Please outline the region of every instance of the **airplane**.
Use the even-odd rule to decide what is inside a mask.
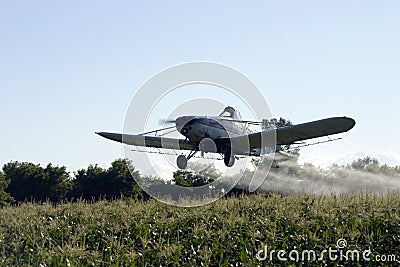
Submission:
[[[227,167],[232,167],[239,156],[260,156],[264,151],[279,152],[282,146],[296,144],[305,140],[346,132],[353,128],[355,124],[355,120],[347,117],[333,117],[300,124],[281,127],[277,127],[272,123],[267,128],[260,132],[255,132],[248,127],[251,125],[265,125],[265,122],[259,122],[242,120],[240,112],[228,105],[219,116],[181,116],[173,120],[166,120],[165,123],[175,123],[175,126],[135,135],[131,134],[127,134],[104,132],[96,132],[96,134],[108,139],[129,145],[137,146],[190,151],[187,156],[182,154],[177,157],[177,166],[181,169],[186,169],[188,160],[200,151],[202,156],[206,153],[218,153],[223,156],[224,162]],[[168,138],[161,135],[151,136],[149,134],[172,129],[175,128],[185,139]]]

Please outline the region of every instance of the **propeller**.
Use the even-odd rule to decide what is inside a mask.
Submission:
[[[159,119],[158,124],[159,122],[159,126],[160,125],[175,124],[176,120],[174,119]]]

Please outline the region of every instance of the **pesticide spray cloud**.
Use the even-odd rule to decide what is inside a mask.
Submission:
[[[338,166],[334,165],[328,168],[317,168],[310,164],[299,165],[296,161],[288,160],[279,163],[278,168],[272,168],[270,172],[259,179],[265,180],[257,191],[263,193],[268,193],[272,192],[284,194],[305,194],[328,195],[332,194],[339,195],[357,194],[368,192],[379,194],[386,194],[400,191],[400,175],[399,168],[393,168],[385,166],[381,166],[373,171],[369,169],[362,170],[356,169],[350,166]],[[244,189],[248,186],[250,175],[245,175],[236,187]]]

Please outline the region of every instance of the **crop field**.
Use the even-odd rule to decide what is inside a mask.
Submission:
[[[39,204],[26,203],[18,206],[3,207],[0,211],[0,266],[210,266],[385,266],[398,266],[400,239],[400,194],[377,195],[365,193],[351,196],[277,195],[255,195],[224,198],[205,206],[193,208],[185,208],[169,206],[153,200],[141,202],[129,198],[111,201],[100,201],[91,203],[83,201],[54,205],[49,203]],[[317,252],[316,259],[302,254],[304,250]],[[359,259],[351,258],[346,253],[350,251],[359,251]],[[333,259],[322,251],[337,250]],[[339,249],[338,240],[346,243]]]

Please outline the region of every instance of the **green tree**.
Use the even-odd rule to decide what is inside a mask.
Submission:
[[[197,171],[179,170],[173,173],[173,183],[180,186],[191,187],[196,187],[205,185],[211,183],[220,177],[221,173],[216,169],[214,165],[209,166],[200,164],[197,163],[196,169],[200,169]]]
[[[10,182],[10,181],[8,178],[7,180],[5,176],[0,170],[0,207],[2,207],[14,201],[10,194],[5,191],[8,186]]]
[[[173,173],[173,181],[176,185],[188,187],[197,187],[205,185],[210,183],[214,181],[214,179],[207,176],[201,173],[189,171],[185,171],[179,170]]]
[[[382,174],[390,176],[399,176],[400,174],[400,166],[398,166],[392,167],[386,164],[381,165],[377,159],[369,156],[366,156],[366,157],[355,160],[350,164],[348,164],[345,168],[353,170],[355,170],[379,174]]]
[[[75,186],[74,195],[77,197],[82,197],[86,199],[97,199],[101,197],[108,198],[108,199],[115,198],[122,196],[133,196],[141,199],[145,194],[138,185],[135,179],[142,179],[139,172],[134,169],[132,162],[126,159],[118,159],[111,163],[111,168],[104,169],[96,165],[95,166],[91,165],[86,169],[78,170],[75,174],[75,178],[74,182]]]
[[[87,169],[83,169],[79,170],[75,173],[74,186],[74,197],[81,197],[85,199],[99,198],[102,194],[104,190],[105,185],[104,184],[104,179],[105,173],[104,169],[96,165],[89,165]]]
[[[350,167],[355,170],[360,170],[375,173],[379,173],[381,170],[378,160],[374,158],[368,156],[366,157],[357,159],[351,163]]]
[[[106,178],[110,185],[108,189],[107,195],[112,197],[127,196],[132,196],[136,194],[138,198],[137,192],[141,192],[140,188],[135,180],[141,179],[140,173],[134,167],[131,161],[127,159],[118,159],[113,162],[111,167],[106,171]]]
[[[29,200],[44,201],[48,200],[56,202],[60,201],[68,196],[72,187],[72,183],[69,175],[64,166],[62,167],[54,166],[50,163],[44,168],[39,165],[36,165],[32,163],[24,162],[11,162],[3,165],[3,171],[6,178],[10,183],[6,190],[16,201],[24,201]]]

